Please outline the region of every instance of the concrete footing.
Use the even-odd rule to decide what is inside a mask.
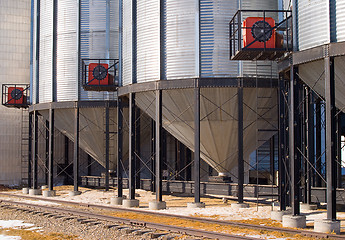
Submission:
[[[41,195],[41,189],[29,189],[29,195]]]
[[[330,233],[340,234],[340,221],[334,221],[326,219],[321,219],[323,220],[315,220],[314,225],[314,230],[315,232]]]
[[[282,218],[282,223],[283,227],[296,228],[305,228],[306,226],[306,216],[300,215],[284,215]]]
[[[81,191],[70,191],[69,194],[69,196],[74,196],[81,195]]]
[[[205,203],[201,202],[197,203],[193,202],[191,203],[187,203],[187,208],[205,208]]]
[[[231,207],[235,209],[245,208],[249,208],[249,204],[245,203],[233,203],[232,202]]]
[[[122,197],[112,197],[110,200],[111,205],[122,205],[123,201],[124,198]]]
[[[29,188],[22,188],[22,193],[25,194],[29,194]]]
[[[48,189],[48,185],[42,185],[41,188],[41,190]]]
[[[149,204],[149,209],[152,210],[159,210],[166,209],[166,202],[164,201],[150,201]]]
[[[281,222],[284,215],[291,214],[287,211],[274,210],[272,211],[271,212],[271,219],[276,221],[280,221]]]
[[[135,207],[139,207],[139,200],[135,199],[123,199],[122,204],[124,207],[130,208]]]
[[[42,191],[42,195],[45,197],[52,197],[56,196],[56,191],[54,190],[44,190],[46,191]]]
[[[313,210],[317,210],[317,206],[316,204],[312,204],[300,203],[300,210],[304,211],[308,210],[306,211]]]

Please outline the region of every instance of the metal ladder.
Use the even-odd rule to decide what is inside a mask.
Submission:
[[[20,146],[21,158],[21,183],[23,184],[27,184],[28,182],[28,176],[29,156],[29,140],[30,142],[29,135],[29,116],[28,109],[22,109],[21,120],[21,142]]]

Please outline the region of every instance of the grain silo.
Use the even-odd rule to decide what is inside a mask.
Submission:
[[[248,160],[249,154],[274,135],[277,130],[277,77],[276,64],[271,61],[230,61],[229,34],[229,22],[238,9],[277,10],[277,1],[200,1],[190,0],[181,2],[173,1],[136,1],[122,0],[122,86],[119,90],[119,96],[127,95],[130,100],[130,107],[135,103],[143,111],[158,122],[162,121],[162,127],[194,152],[200,152],[201,158],[218,171],[220,177],[224,178],[232,176],[235,182],[243,182],[242,178],[230,172],[241,162],[243,168],[243,159]],[[277,19],[278,15],[271,13],[271,17]],[[240,124],[244,124],[239,134]],[[195,108],[200,104],[200,110]]]
[[[9,108],[5,107],[10,105],[16,101],[26,101],[26,96],[23,95],[12,98],[11,94],[9,90],[15,89],[15,87],[24,89],[30,83],[30,24],[31,6],[29,0],[20,1],[14,0],[5,0],[0,2],[0,9],[1,21],[0,28],[1,32],[0,39],[1,50],[0,59],[0,80],[2,87],[2,105],[0,107],[1,116],[0,125],[0,141],[1,145],[0,158],[0,184],[13,185],[17,185],[27,182],[28,150],[28,112],[24,109]]]
[[[37,114],[41,115],[65,135],[94,159],[107,169],[106,174],[115,169],[116,158],[115,153],[116,137],[110,135],[114,135],[116,130],[117,102],[116,89],[118,69],[119,3],[115,0],[69,0],[65,1],[47,0],[36,0],[33,4],[34,18],[33,49],[35,57],[33,65],[33,79],[31,88],[32,102],[30,109],[36,119]],[[78,148],[74,148],[74,158],[78,159]],[[74,167],[79,164],[75,162]],[[78,172],[76,167],[74,172]]]

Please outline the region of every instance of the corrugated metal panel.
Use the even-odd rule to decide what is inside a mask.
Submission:
[[[336,38],[337,42],[345,41],[345,2],[344,0],[337,0],[336,3],[336,15],[335,13],[336,19]]]
[[[197,37],[198,22],[196,22],[197,6],[195,0],[184,1],[166,0],[166,31],[165,35],[166,57],[166,75],[167,79],[188,78],[198,77],[199,73],[199,57],[197,53],[197,47],[198,35]]]
[[[330,42],[330,35],[329,12],[329,0],[299,0],[297,8],[298,18],[298,36],[299,50],[303,50],[325,44]]]
[[[0,14],[1,18],[0,31],[0,85],[12,83],[12,84],[21,83],[29,84],[30,80],[30,0],[0,0]],[[13,185],[19,185],[21,180],[21,150],[22,110],[8,108],[0,105],[0,176],[0,184]]]
[[[81,0],[81,58],[86,58],[103,59],[107,57],[106,34],[106,0],[94,0],[90,1],[86,0]],[[118,0],[111,0],[110,3],[110,47],[109,58],[118,58],[118,13]],[[103,92],[85,91],[80,85],[80,100],[112,100],[116,98],[116,94],[112,92]]]
[[[122,77],[123,85],[127,85],[132,83],[132,1],[130,0],[123,0],[123,14],[122,18],[123,26],[123,32],[122,36],[123,40],[122,51]]]
[[[160,10],[159,0],[153,0],[149,1],[137,1],[137,42],[138,40],[137,49],[137,83],[143,82],[159,80],[160,76],[160,17],[159,8]]]
[[[238,61],[229,61],[229,23],[232,17],[238,9],[237,0],[227,1],[219,0],[215,1],[205,0],[200,1],[201,19],[201,77],[215,77],[238,76]]]
[[[77,42],[77,13],[78,9],[77,2],[72,0],[67,0],[59,2],[58,7],[57,38],[57,75],[56,79],[57,101],[74,101],[78,99],[77,89],[78,87],[78,75]]]
[[[38,99],[36,99],[36,95],[37,91],[36,92],[37,86],[36,76],[37,78],[36,70],[37,72],[36,63],[36,53],[37,51],[36,46],[37,40],[36,42],[37,31],[37,27],[36,29],[37,23],[37,17],[36,19],[37,13],[37,0],[34,0],[34,16],[35,16],[33,20],[34,20],[33,27],[34,25],[33,34],[33,56],[32,75],[32,80],[33,78],[31,89],[30,87],[32,102],[33,104],[37,102],[35,101],[38,101]]]
[[[255,62],[247,61],[242,61],[240,64],[240,75],[246,77],[258,77],[277,78],[278,75],[277,70],[277,63],[270,61],[259,61]],[[242,0],[241,9],[246,10],[278,10],[278,2],[275,0],[264,0],[266,1],[258,0]],[[271,17],[277,20],[279,16],[275,13],[264,15],[267,17]],[[251,13],[247,17],[245,13],[243,16],[244,19],[249,16],[253,17],[253,13]],[[261,14],[259,17],[263,17]]]
[[[39,103],[48,102],[52,102],[52,44],[53,22],[53,0],[47,0],[45,1],[41,1],[40,10],[41,14],[40,23],[41,27],[40,28],[40,44],[39,77],[40,79],[39,84]]]

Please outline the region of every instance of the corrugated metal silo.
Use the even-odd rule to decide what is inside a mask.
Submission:
[[[246,62],[241,69],[238,62],[229,60],[229,22],[239,8],[238,0],[228,1],[200,1],[200,17],[199,13],[199,1],[193,0],[178,2],[168,0],[164,2],[163,41],[164,65],[160,65],[160,33],[159,0],[147,2],[143,1],[137,3],[137,50],[136,54],[137,66],[137,82],[142,83],[160,80],[178,80],[197,78],[236,78],[240,76],[246,76],[270,79],[277,78],[276,67],[270,62],[264,63]],[[221,173],[228,173],[237,164],[237,88],[202,88],[201,115],[206,117],[201,121],[201,157]],[[273,128],[277,127],[277,110],[275,104],[277,100],[275,88],[254,88],[245,90],[245,103],[250,107],[244,109],[247,123],[245,133],[245,158],[249,158],[249,153],[258,147],[256,139],[265,140],[269,139],[274,133],[262,131],[258,133],[257,129]],[[194,151],[193,108],[193,90],[189,89],[163,90],[163,127],[176,138]],[[155,93],[151,91],[135,93],[136,104],[152,118],[155,119]],[[132,36],[132,7],[130,1],[123,1],[123,33]],[[132,38],[123,37],[124,48],[122,54],[122,66],[129,71],[130,66],[125,63],[132,63]],[[251,1],[241,1],[243,7],[254,7],[258,9],[277,9],[277,2],[273,0],[263,1]],[[126,86],[133,83],[131,73],[126,74],[123,70],[123,85]],[[253,111],[266,116],[270,121],[270,125],[265,121],[257,120],[257,115]],[[259,98],[269,100],[261,103],[265,113],[257,107]],[[160,75],[160,70],[165,71]],[[251,123],[254,119],[256,124]],[[251,143],[255,140],[256,144]]]
[[[38,99],[33,103],[38,104],[55,102],[59,103],[70,102],[114,101],[117,100],[116,92],[110,92],[86,91],[83,87],[81,81],[81,69],[79,70],[82,59],[118,59],[119,31],[119,0],[83,0],[77,1],[73,0],[59,1],[56,7],[57,20],[56,25],[56,76],[53,76],[53,10],[54,12],[53,0],[40,0],[40,24],[39,33],[40,37],[39,54],[39,76],[34,75],[33,96],[38,92]],[[80,110],[80,129],[84,129],[80,132],[80,147],[101,164],[105,166],[105,142],[104,138],[105,120],[105,111],[104,107],[97,108],[93,107],[85,107]],[[74,110],[71,108],[61,108],[55,110],[55,126],[67,136],[74,141],[74,137],[73,132]],[[48,111],[41,111],[41,114],[48,120]],[[116,120],[116,111],[113,109],[112,118]],[[38,8],[38,1],[35,1],[35,12]],[[109,168],[113,169],[115,163],[113,162]],[[55,77],[57,82],[53,83]]]
[[[30,80],[30,0],[2,0],[0,3],[0,32],[0,84],[29,84]],[[22,114],[28,115],[26,111],[12,108],[7,108],[2,105],[0,107],[0,143],[1,147],[0,156],[0,184],[17,185],[21,183],[22,177],[21,173],[22,155],[21,148],[25,148],[22,144],[22,139],[29,136],[22,136],[22,130],[23,124],[28,124],[28,122],[22,122]],[[22,150],[27,152],[27,149]]]

